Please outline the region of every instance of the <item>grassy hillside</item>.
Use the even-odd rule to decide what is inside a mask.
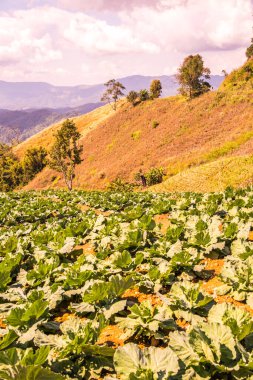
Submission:
[[[152,190],[156,192],[173,191],[191,191],[193,190],[199,192],[221,191],[229,186],[238,187],[242,186],[253,185],[253,155],[249,156],[229,157],[221,159],[186,170],[166,180],[161,184],[153,186]]]
[[[163,166],[166,170],[168,179],[166,185],[168,190],[211,190],[231,184],[239,185],[250,179],[252,175],[253,135],[253,107],[251,90],[252,86],[252,75],[247,80],[241,75],[245,75],[245,66],[239,70],[241,76],[235,72],[228,76],[217,92],[211,92],[189,102],[179,96],[149,101],[133,107],[123,101],[117,111],[113,112],[109,106],[102,107],[82,117],[77,117],[75,121],[82,135],[81,141],[84,146],[83,162],[77,169],[74,186],[87,189],[103,188],[117,176],[132,182],[135,173],[141,169],[145,171],[151,167]],[[16,148],[16,153],[22,156],[28,147],[41,145],[48,148],[52,142],[54,132],[60,125],[55,125],[28,140]],[[29,189],[38,188],[59,187],[64,186],[60,175],[47,168],[41,173],[28,185]],[[226,170],[219,174],[224,180],[209,178],[209,172],[220,173],[225,158],[232,157]],[[239,85],[232,85],[237,77]],[[155,129],[154,122],[159,124]],[[182,180],[182,176],[188,179]]]

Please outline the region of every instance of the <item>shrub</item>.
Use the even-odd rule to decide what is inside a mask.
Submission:
[[[135,91],[130,91],[128,95],[127,96],[127,101],[129,102],[134,106],[136,105],[139,97],[139,94]]]
[[[109,184],[107,189],[109,190],[107,191],[120,192],[132,192],[134,188],[134,184],[129,183],[119,178],[117,178]]]
[[[151,168],[147,174],[146,172],[146,175],[147,185],[150,186],[161,183],[165,174],[165,172],[164,168],[160,167],[162,168]]]
[[[152,122],[152,128],[154,129],[158,127],[159,126],[159,122],[155,120]]]
[[[141,91],[140,89],[139,95],[140,101],[145,101],[149,99],[150,98],[149,93],[146,89],[142,89]]]
[[[138,141],[139,140],[141,135],[141,131],[137,130],[138,131],[134,131],[131,136],[133,139],[133,140]]]
[[[159,167],[161,168],[152,168],[147,172],[143,174],[146,180],[147,186],[150,186],[161,183],[165,174],[165,171],[163,167]],[[142,173],[143,172],[139,171],[134,176],[135,181],[140,182]]]

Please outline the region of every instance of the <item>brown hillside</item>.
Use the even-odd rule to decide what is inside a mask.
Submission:
[[[77,169],[76,173],[75,186],[82,188],[103,188],[112,180],[118,176],[128,180],[133,180],[133,176],[140,168],[146,170],[153,166],[164,166],[169,177],[187,168],[216,160],[224,156],[253,154],[253,109],[250,97],[236,102],[229,101],[220,103],[216,93],[212,92],[189,102],[179,97],[174,97],[145,102],[135,107],[125,103],[114,113],[109,106],[101,108],[75,120],[83,136],[81,140],[84,147],[83,162]],[[47,168],[34,179],[26,188],[35,189],[64,186],[60,176]],[[22,155],[29,145],[40,145],[49,146],[52,141],[52,133],[57,126],[42,132],[16,148],[17,154]],[[152,126],[153,121],[157,121],[159,125],[155,130]]]

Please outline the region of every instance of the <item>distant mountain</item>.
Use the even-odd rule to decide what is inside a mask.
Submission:
[[[104,84],[92,85],[66,86],[54,86],[46,83],[36,82],[10,82],[0,81],[0,107],[11,110],[51,108],[76,107],[84,104],[101,102],[99,101],[104,90]],[[126,93],[132,90],[138,90],[149,87],[151,81],[156,78],[161,80],[163,87],[163,97],[177,94],[178,85],[174,76],[147,76],[136,75],[118,79],[126,88]],[[214,89],[218,87],[224,78],[221,76],[212,76],[210,82]]]
[[[69,107],[54,109],[49,108],[39,109],[15,110],[0,109],[0,142],[5,143],[9,143],[13,140],[22,141],[46,128],[53,123],[55,123],[60,120],[77,116],[87,113],[104,104],[102,103],[91,103],[73,108]]]

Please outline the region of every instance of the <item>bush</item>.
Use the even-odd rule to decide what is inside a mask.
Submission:
[[[107,189],[109,190],[107,191],[120,192],[132,192],[134,189],[134,184],[129,183],[119,178],[117,178],[109,184]]]
[[[165,174],[165,171],[163,167],[159,168],[152,168],[147,172],[143,174],[146,179],[147,185],[148,186],[150,186],[161,183]],[[141,177],[142,173],[141,171],[137,173],[136,173],[134,177],[135,181],[139,182],[141,181]]]
[[[160,167],[162,168],[151,168],[149,172],[146,174],[147,184],[149,186],[150,186],[161,183],[163,180],[163,176],[165,175],[165,171],[164,168]]]
[[[149,93],[146,89],[142,89],[144,90],[140,90],[139,95],[140,101],[145,101],[149,99],[150,98]]]
[[[139,95],[136,91],[130,91],[128,95],[127,96],[127,101],[131,103],[134,107],[136,105],[138,101]]]
[[[152,128],[154,129],[158,127],[159,126],[159,122],[155,120],[152,122]]]

